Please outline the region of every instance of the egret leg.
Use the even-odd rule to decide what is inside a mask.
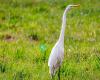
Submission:
[[[58,80],[60,80],[60,68],[59,66],[58,75]]]
[[[54,76],[53,74],[51,80],[54,80]]]
[[[54,73],[54,65],[53,68],[53,74],[51,74],[51,80],[54,80],[54,76],[55,78]]]

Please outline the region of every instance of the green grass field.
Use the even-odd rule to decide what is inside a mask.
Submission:
[[[48,58],[52,48],[56,42],[59,36],[61,27],[61,20],[63,12],[65,8],[68,4],[80,4],[79,8],[72,9],[68,14],[67,18],[67,22],[65,34],[65,54],[63,63],[61,69],[61,80],[100,80],[100,1],[98,0],[0,0],[0,80],[50,80],[49,70],[48,65]],[[57,80],[57,74],[54,79]]]

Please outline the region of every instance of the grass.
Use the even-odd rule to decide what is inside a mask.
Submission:
[[[51,50],[53,46],[57,40],[58,39],[61,27],[61,18],[66,5],[74,3],[79,3],[81,8],[77,8],[72,10],[68,13],[67,19],[67,25],[65,33],[65,55],[63,63],[61,69],[61,80],[99,80],[100,78],[100,26],[100,8],[99,0],[86,0],[88,1],[80,0],[66,0],[68,1],[62,0],[27,0],[0,0],[0,80],[50,80],[49,69],[47,64],[49,55]]]

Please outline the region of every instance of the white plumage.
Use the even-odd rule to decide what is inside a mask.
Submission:
[[[50,69],[50,73],[52,77],[53,76],[58,68],[59,68],[62,62],[64,55],[64,48],[62,44],[58,41],[53,48],[51,52],[51,54],[49,60],[48,65]]]
[[[62,21],[62,26],[60,35],[58,40],[51,51],[51,53],[48,61],[49,71],[51,76],[54,76],[56,71],[57,71],[58,67],[59,69],[61,65],[64,57],[64,36],[66,24],[66,14],[71,8],[72,7],[76,7],[80,5],[68,5],[65,10],[63,14]]]

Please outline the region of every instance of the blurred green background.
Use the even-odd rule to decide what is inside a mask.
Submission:
[[[100,80],[100,0],[0,0],[0,80],[50,80],[49,70],[48,65],[48,58],[51,50],[53,46],[56,42],[59,36],[62,22],[61,20],[62,16],[64,10],[68,4],[80,4],[80,7],[78,8],[73,9],[68,13],[67,18],[67,22],[65,34],[65,54],[63,63],[61,69],[61,80]],[[57,80],[57,74],[54,79]]]

